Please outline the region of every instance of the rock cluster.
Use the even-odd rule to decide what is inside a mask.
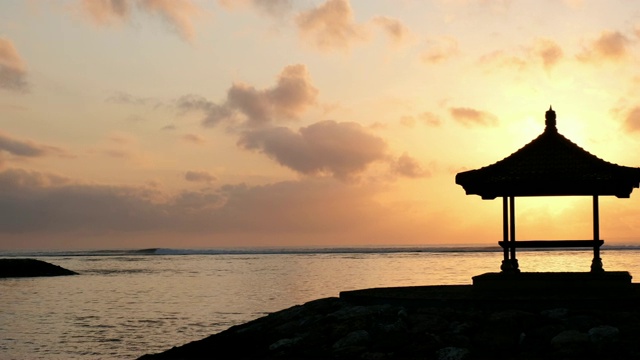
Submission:
[[[59,266],[35,259],[15,258],[11,258],[9,259],[0,259],[0,278],[17,277],[28,277],[51,276],[78,275],[77,273]]]
[[[280,311],[242,325],[235,326],[218,334],[154,355],[145,355],[142,359],[261,358],[400,359],[398,358],[451,360],[470,359],[625,359],[640,358],[640,310],[551,308],[541,311],[514,309],[491,310],[442,307],[405,307],[398,305],[357,305],[338,298],[325,298]]]

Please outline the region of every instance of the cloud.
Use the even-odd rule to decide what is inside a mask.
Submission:
[[[425,125],[433,127],[437,127],[441,126],[442,122],[440,118],[437,115],[430,112],[424,112],[420,114],[419,113],[418,117]]]
[[[257,89],[251,85],[240,83],[234,83],[227,92],[227,99],[221,105],[217,104],[197,95],[187,95],[177,99],[176,106],[183,111],[201,111],[205,113],[205,117],[202,121],[202,126],[211,127],[225,121],[231,121],[237,119],[238,115],[243,115],[245,120],[244,125],[252,127],[265,125],[276,120],[296,120],[310,107],[316,103],[316,99],[319,91],[315,88],[306,66],[301,64],[285,66],[279,75],[275,86],[267,89]]]
[[[147,191],[135,188],[83,185],[76,184],[68,179],[53,175],[16,169],[9,169],[0,173],[0,233],[43,232],[77,230],[81,229],[91,232],[110,230],[132,231],[153,226],[162,226],[162,222],[167,216],[151,202]]]
[[[272,105],[266,95],[266,92],[259,91],[253,86],[241,83],[235,83],[228,91],[227,96],[227,100],[230,107],[238,110],[245,115],[249,123],[255,124],[255,125],[267,123],[271,120],[272,110]]]
[[[640,106],[636,106],[628,111],[624,119],[624,128],[629,132],[635,132],[640,131]]]
[[[109,25],[115,22],[121,22],[129,19],[131,11],[131,0],[82,0],[80,3],[80,9],[95,23],[99,25]]]
[[[153,104],[159,104],[159,102],[147,97],[142,97],[129,94],[125,92],[116,92],[110,96],[106,100],[106,102],[120,104],[141,106]]]
[[[186,172],[184,177],[186,181],[193,182],[199,182],[210,183],[216,180],[217,180],[217,178],[211,174],[205,171],[191,171],[191,170]]]
[[[576,56],[577,60],[588,62],[613,61],[619,61],[624,59],[628,56],[630,41],[625,35],[617,31],[603,31],[598,38],[590,42],[587,46],[583,47],[582,52]]]
[[[562,58],[564,54],[560,46],[554,42],[550,40],[546,39],[538,39],[535,44],[534,48],[534,52],[542,61],[544,67],[548,70],[554,67]]]
[[[262,152],[282,165],[302,174],[309,175],[328,174],[340,179],[347,179],[363,171],[373,162],[384,159],[386,155],[387,145],[383,139],[371,134],[359,124],[350,122],[323,121],[301,128],[297,133],[285,127],[276,127],[244,132],[238,143],[243,148]]]
[[[452,231],[445,225],[455,220],[444,221],[437,213],[426,213],[424,203],[382,203],[379,196],[388,190],[378,183],[336,181],[332,178],[306,178],[296,181],[284,181],[264,185],[228,184],[194,191],[188,190],[166,195],[157,185],[133,186],[115,186],[82,183],[55,175],[17,169],[0,170],[0,238],[3,244],[15,244],[15,248],[68,248],[72,246],[89,248],[100,247],[108,243],[111,248],[136,247],[174,247],[176,236],[180,238],[181,246],[189,247],[236,246],[292,246],[312,243],[320,245],[359,244],[387,244],[391,237],[403,243],[421,243],[430,238],[438,239]]]
[[[262,11],[267,14],[274,16],[280,16],[286,13],[291,10],[292,6],[292,0],[218,0],[219,4],[228,9],[234,9],[240,7],[251,6],[256,8]]]
[[[372,19],[372,23],[380,28],[387,34],[391,41],[393,45],[401,45],[407,42],[411,36],[411,33],[408,27],[399,20],[394,18],[383,16],[377,16]]]
[[[539,38],[534,40],[532,44],[509,50],[498,50],[482,55],[478,62],[483,65],[492,67],[497,69],[512,68],[518,71],[523,71],[528,69],[537,64],[541,65],[546,70],[550,70],[558,64],[564,57],[564,52],[560,46],[552,40],[544,38]]]
[[[27,74],[27,69],[26,64],[18,52],[11,40],[1,37],[0,38],[0,88],[11,91],[18,92],[26,92],[29,86],[26,80]]]
[[[454,120],[467,127],[476,126],[495,126],[498,124],[498,120],[496,116],[492,114],[474,109],[465,107],[450,107],[449,110],[451,116]]]
[[[481,56],[478,62],[483,65],[494,67],[498,69],[509,68],[514,68],[519,71],[524,70],[527,65],[527,61],[524,57],[510,53],[504,50],[498,50],[485,54]]]
[[[112,133],[106,138],[111,142],[120,145],[125,145],[132,144],[136,143],[136,139],[132,135],[124,133]]]
[[[401,125],[411,128],[412,128],[415,126],[416,120],[414,116],[406,115],[404,116],[402,116],[399,121]]]
[[[293,119],[298,117],[311,105],[315,104],[318,91],[313,85],[308,71],[305,65],[298,64],[285,67],[278,77],[278,82],[276,87],[265,91],[265,96],[273,105],[273,110],[276,116],[280,116]]]
[[[186,134],[182,136],[182,140],[185,140],[183,141],[191,143],[196,144],[202,144],[206,142],[206,140],[203,136],[196,134]]]
[[[442,122],[440,118],[437,115],[430,112],[424,112],[416,116],[402,116],[400,119],[400,123],[405,126],[409,127],[413,127],[418,119],[420,121],[424,124],[431,127],[437,127],[441,126]]]
[[[167,24],[171,26],[182,38],[189,41],[193,40],[195,36],[195,32],[192,21],[196,17],[202,13],[202,10],[190,0],[141,0],[140,6],[148,12],[155,13],[163,18]]]
[[[234,118],[234,111],[229,105],[219,105],[202,97],[202,96],[189,94],[181,97],[176,102],[177,108],[183,112],[200,111],[204,113],[205,117],[202,119],[201,124],[206,127],[213,127],[221,122],[231,120]]]
[[[57,175],[19,169],[6,169],[0,173],[0,192],[10,192],[9,189],[20,187],[37,188],[66,185],[72,183],[71,179]]]
[[[396,160],[391,163],[391,168],[392,174],[412,178],[419,178],[428,177],[432,174],[420,165],[419,162],[407,154],[405,153]]]
[[[365,225],[376,218],[383,219],[388,216],[372,198],[378,189],[365,185],[353,186],[328,179],[307,179],[303,181],[288,181],[252,187],[243,184],[223,185],[216,189],[203,191],[183,191],[173,196],[165,197],[156,189],[144,187],[111,186],[79,183],[54,175],[17,169],[8,169],[0,173],[0,233],[5,239],[7,234],[40,234],[47,240],[61,233],[82,233],[92,235],[109,235],[136,232],[176,232],[186,237],[192,233],[213,234],[226,234],[239,233],[262,237],[269,232],[281,236],[286,233],[307,234],[313,232],[323,234],[334,231],[342,232]]]
[[[452,37],[441,37],[439,38],[435,38],[428,40],[427,45],[428,49],[423,53],[421,57],[424,62],[434,64],[440,63],[445,61],[459,54],[458,43],[456,39]]]
[[[121,149],[109,148],[111,149],[106,149],[102,150],[102,154],[106,155],[106,156],[118,159],[125,159],[132,160],[135,158],[135,154],[131,151],[129,150]]]
[[[125,160],[134,164],[137,166],[147,166],[153,163],[153,157],[147,153],[139,149],[138,139],[134,136],[132,134],[120,132],[114,132],[107,135],[99,145],[88,150],[88,154],[96,154],[119,160]]]
[[[0,131],[0,151],[3,151],[17,157],[24,157],[28,158],[37,157],[41,157],[50,155],[69,156],[66,151],[61,148],[55,146],[40,144],[34,141],[26,139],[18,139],[4,132]]]
[[[134,7],[139,10],[147,14],[158,16],[166,22],[169,26],[174,31],[186,41],[192,41],[195,36],[195,32],[193,24],[193,20],[205,12],[191,0],[81,0],[79,9],[82,14],[95,24],[101,26],[109,26],[113,24],[130,22]]]
[[[328,233],[350,234],[354,229],[371,228],[372,223],[379,223],[390,216],[388,211],[385,212],[383,207],[373,199],[373,195],[380,190],[370,185],[353,185],[328,179],[312,179],[308,178],[301,181],[287,181],[261,186],[250,187],[239,185],[226,187],[224,194],[227,200],[218,220],[224,221],[224,227],[244,232],[256,232],[264,235],[274,233],[282,236],[286,234],[303,234],[310,235],[315,233],[323,237]],[[274,204],[278,204],[278,211],[274,211]]]
[[[368,39],[368,33],[366,29],[363,25],[358,24],[354,21],[352,9],[348,0],[327,0],[325,3],[317,7],[301,13],[297,16],[296,21],[301,39],[316,48],[322,51],[344,51],[348,50],[356,43],[364,41]]]

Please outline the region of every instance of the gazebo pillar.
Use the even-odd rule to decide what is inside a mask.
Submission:
[[[591,266],[591,272],[604,272],[603,266],[600,255],[600,251],[598,242],[599,240],[599,200],[598,195],[593,195],[593,238],[594,244],[593,249],[594,255]]]
[[[509,196],[509,203],[510,207],[509,211],[510,215],[510,242],[512,243],[510,249],[511,254],[510,255],[510,259],[511,263],[512,271],[519,272],[519,266],[518,261],[516,257],[516,248],[515,243],[516,239],[515,214],[515,196]]]
[[[511,246],[504,246],[503,255],[503,261],[501,265],[501,270],[504,272],[519,272],[519,265],[516,256],[516,247],[514,243],[516,241],[515,230],[515,196],[503,196],[503,240],[505,244],[511,243]]]
[[[506,243],[509,239],[509,229],[508,200],[507,196],[503,196],[503,241]],[[509,249],[505,246],[503,250],[503,260],[501,265],[501,269],[503,272],[512,270],[511,263],[509,257]]]

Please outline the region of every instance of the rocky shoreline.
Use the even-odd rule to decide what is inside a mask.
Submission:
[[[0,278],[25,277],[59,276],[78,275],[76,272],[40,260],[24,258],[12,258],[6,259],[0,259]]]
[[[443,287],[380,289],[385,298],[348,296],[320,299],[279,311],[200,340],[153,355],[145,355],[140,359],[264,358],[403,359],[435,359],[442,360],[471,359],[631,359],[640,357],[640,310],[636,292],[598,294],[588,302],[582,302],[583,295],[551,296],[551,301],[531,301],[535,294],[520,296],[493,294],[493,298],[473,292],[472,286]],[[403,291],[415,297],[396,298],[385,296]],[[432,293],[430,299],[420,299],[426,293]]]

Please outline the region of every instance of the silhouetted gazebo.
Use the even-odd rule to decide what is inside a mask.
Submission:
[[[502,272],[511,271],[519,272],[519,266],[516,257],[516,248],[593,248],[594,256],[591,266],[591,272],[604,272],[600,255],[600,246],[604,243],[599,234],[599,196],[615,196],[619,198],[629,198],[632,191],[640,186],[640,168],[622,166],[605,161],[588,152],[558,133],[556,126],[556,115],[551,106],[545,115],[545,129],[543,133],[519,150],[504,159],[493,164],[479,169],[462,172],[456,175],[456,183],[462,186],[468,195],[478,195],[487,200],[503,197],[503,240],[498,243],[504,250],[504,258],[501,268]],[[516,241],[515,222],[515,197],[527,196],[593,196],[593,240],[540,240]]]

